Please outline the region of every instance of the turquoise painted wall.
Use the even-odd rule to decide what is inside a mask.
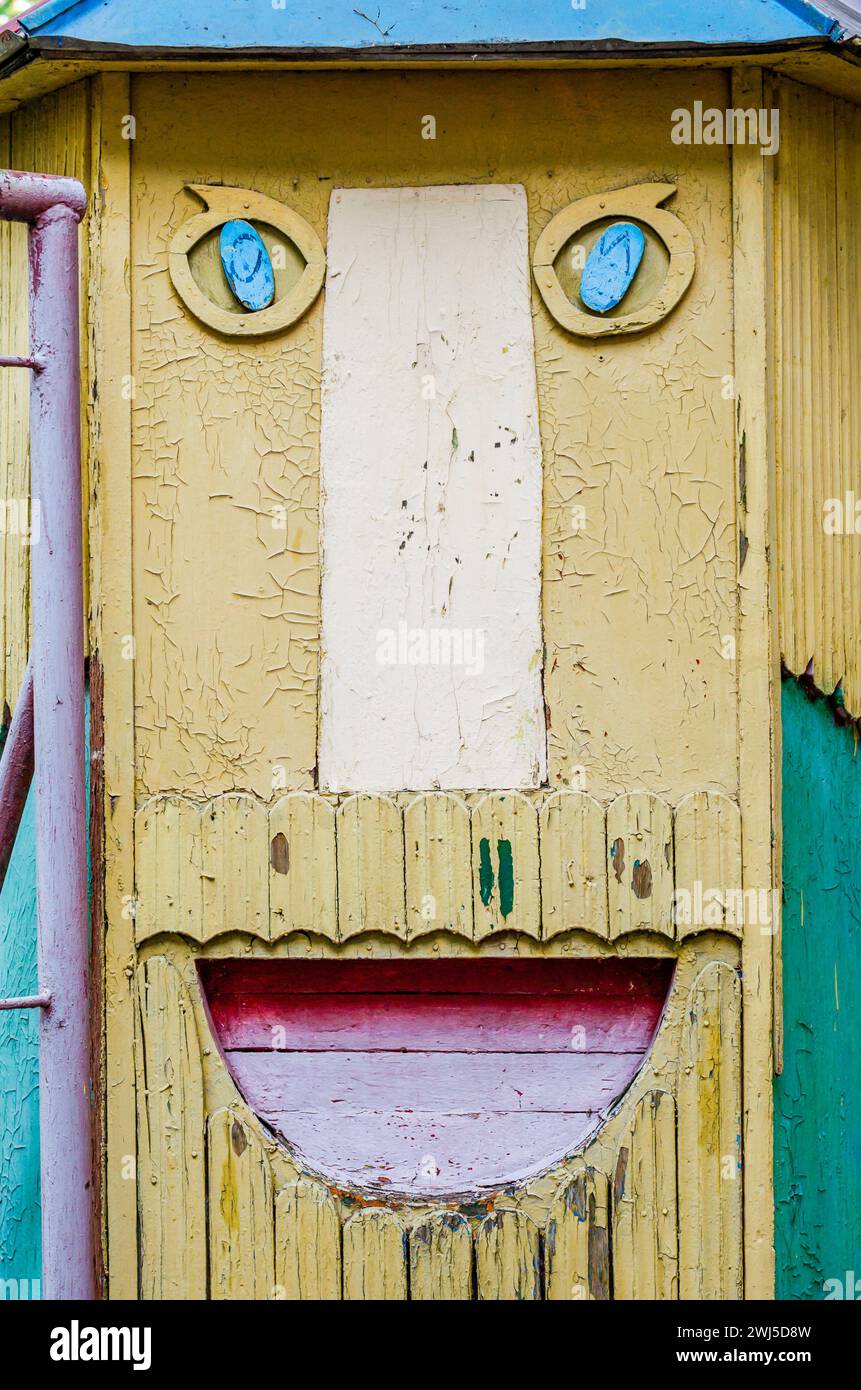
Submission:
[[[0,1012],[0,1298],[38,1297],[41,1266],[39,1163],[38,1020],[36,1010]],[[35,841],[35,797],[31,788],[0,899],[0,996],[29,995],[37,991]]]
[[[38,1013],[34,1010],[0,1012],[0,1300],[40,1298],[41,1287],[41,1233],[38,1062]],[[35,791],[30,790],[6,878],[0,893],[0,997],[18,997],[38,992],[35,827]],[[85,741],[89,751],[89,696],[85,703]],[[86,800],[89,805],[89,756],[86,765]]]
[[[846,1271],[854,1271],[861,1300],[861,749],[853,729],[838,729],[824,699],[812,704],[792,679],[782,691],[784,904],[783,913],[784,1066],[775,1083],[775,1170],[777,1297],[808,1301],[846,1293]],[[841,1281],[826,1290],[826,1280]]]

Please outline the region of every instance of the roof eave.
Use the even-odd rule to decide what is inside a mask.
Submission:
[[[357,47],[249,47],[235,48],[132,46],[65,38],[39,37],[38,33],[29,38],[17,34],[18,47],[27,47],[32,59],[79,61],[187,63],[202,62],[350,62],[445,61],[454,58],[563,58],[628,57],[732,56],[825,50],[841,45],[846,41],[822,34],[753,43],[747,41],[714,43],[691,40],[648,42],[617,39],[556,41],[498,42],[425,46],[386,44]],[[0,61],[0,77],[5,63]]]

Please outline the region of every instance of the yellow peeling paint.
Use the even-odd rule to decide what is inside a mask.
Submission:
[[[650,333],[596,345],[566,335],[532,291],[545,478],[544,607],[551,785],[564,785],[583,767],[588,791],[603,797],[641,784],[675,797],[698,786],[734,792],[734,722],[718,714],[733,707],[736,676],[720,645],[734,630],[733,404],[723,390],[732,370],[728,154],[719,146],[672,146],[668,114],[693,96],[720,107],[728,100],[724,74],[664,73],[398,75],[136,76],[135,80],[134,336],[136,763],[140,792],[183,789],[197,797],[240,788],[270,798],[275,774],[283,790],[312,789],[316,754],[318,639],[317,477],[322,299],[285,336],[247,344],[221,339],[188,314],[167,276],[167,245],[191,209],[187,181],[254,187],[294,208],[324,240],[330,188],[494,181],[523,183],[528,193],[531,244],[554,214],[581,196],[652,179],[665,168],[678,186],[672,210],[692,232],[698,268],[683,304]],[[436,113],[439,139],[421,140],[421,116]],[[623,109],[637,140],[622,139],[611,109]]]
[[[535,1300],[541,1298],[541,1276],[539,1228],[523,1211],[501,1210],[486,1217],[479,1228],[476,1240],[476,1263],[478,1296],[480,1300],[510,1301]]]
[[[255,1130],[246,1121],[238,1109],[227,1108],[219,1111],[210,1117],[207,1128],[209,1264],[210,1298],[266,1300],[275,1297],[272,1179],[268,1159]]]
[[[478,942],[503,933],[516,934],[521,942],[565,939],[576,930],[602,942],[649,933],[673,941],[676,897],[689,904],[679,919],[679,938],[714,929],[742,936],[739,806],[717,793],[691,793],[675,808],[644,791],[615,799],[606,810],[586,793],[556,792],[540,796],[501,792],[467,801],[441,792],[403,797],[407,806],[380,795],[346,796],[292,793],[270,808],[250,796],[227,794],[202,804],[174,795],[147,798],[134,817],[137,882],[135,921],[138,944],[168,931],[202,945],[236,931],[272,943],[308,932],[338,943],[372,932],[410,942],[441,933]],[[514,890],[509,904],[502,881],[508,846]]]
[[[610,1297],[609,1187],[606,1175],[583,1164],[567,1182],[561,1186],[554,1199],[547,1222],[545,1242],[546,1299],[558,1301],[607,1301]]]
[[[702,1048],[683,1021],[694,979],[713,961],[734,972],[741,951],[732,926],[673,935],[673,889],[738,871],[743,843],[745,886],[770,884],[771,802],[767,572],[767,402],[762,379],[765,272],[748,194],[764,186],[750,159],[719,146],[673,146],[669,112],[694,100],[729,105],[727,71],[232,73],[105,75],[94,88],[96,219],[90,292],[93,326],[93,637],[105,676],[105,854],[108,1152],[106,1177],[112,1293],[134,1297],[138,1275],[136,1185],[122,1180],[122,1156],[136,1153],[133,1054],[136,977],[157,950],[181,975],[198,1026],[207,1141],[210,1296],[452,1298],[477,1285],[481,1297],[570,1297],[574,1283],[592,1278],[587,1230],[573,1229],[569,1212],[585,1197],[594,1247],[611,1227],[614,1297],[679,1296],[679,1221],[725,1221],[725,1207],[675,1200],[676,1102],[681,1150],[703,1091],[681,1081],[679,1047]],[[325,242],[330,189],[475,182],[522,183],[527,193],[531,250],[553,216],[577,199],[656,179],[678,185],[670,207],[692,234],[696,264],[690,291],[662,323],[635,337],[588,343],[563,332],[531,285],[544,473],[543,605],[549,780],[541,792],[322,797],[316,792],[319,650],[318,466],[322,297],[283,336],[246,342],[221,337],[189,314],[171,286],[167,258],[173,236],[197,206],[186,183],[250,187],[293,208]],[[586,1152],[505,1196],[488,1215],[357,1208],[314,1178],[245,1109],[210,1037],[194,974],[198,956],[392,957],[410,955],[661,955],[677,958],[676,986],[643,1076]],[[745,938],[745,1075],[750,1292],[768,1293],[770,1172],[771,940]],[[498,842],[511,844],[516,888],[510,912],[500,911]],[[174,1277],[152,1269],[157,1243],[141,1254],[142,1292]],[[491,847],[496,892],[481,901],[481,839]],[[157,1072],[160,1046],[143,1020],[138,1043]],[[626,1147],[630,1180],[615,1203],[611,1185]],[[739,492],[740,421],[746,421],[747,491]],[[739,528],[749,536],[739,624]],[[609,848],[622,838],[628,859],[618,879]],[[721,1123],[740,1102],[720,1081]],[[437,116],[437,140],[420,139],[426,112]],[[737,1032],[721,1078],[741,1064]],[[122,118],[135,114],[136,140],[122,139]],[[733,313],[745,342],[734,352]]]
[[[672,1096],[664,1092],[654,1091],[642,1098],[619,1147],[613,1179],[614,1298],[625,1300],[672,1300],[678,1298],[678,1246],[675,1107]]]
[[[635,792],[616,798],[607,810],[607,872],[610,932],[611,939],[640,930],[655,930],[673,938],[673,841],[671,808],[660,798],[645,792]]]
[[[0,119],[0,167],[67,175],[88,183],[90,151],[89,93],[87,83],[78,83]],[[0,710],[5,700],[14,709],[29,654],[30,615],[29,604],[30,548],[20,533],[4,519],[0,539]],[[4,369],[0,371],[0,499],[29,509],[29,405],[30,373],[24,370]],[[29,348],[27,229],[21,224],[0,221],[0,354],[28,354]],[[82,377],[83,448],[84,552],[87,556],[87,372]],[[88,323],[86,295],[82,297],[81,325],[82,360],[86,363]],[[79,237],[83,285],[88,273],[87,222]]]
[[[781,141],[774,192],[775,245],[776,453],[780,646],[785,662],[798,675],[812,659],[815,683],[828,693],[841,683],[848,710],[861,716],[861,652],[857,638],[861,616],[861,551],[851,497],[861,500],[857,466],[861,450],[861,409],[857,391],[845,387],[855,379],[861,348],[861,236],[858,226],[857,191],[861,182],[861,110],[849,103],[789,80],[776,82],[773,97],[780,110]],[[843,530],[827,531],[832,515]]]
[[[339,1213],[334,1200],[322,1184],[301,1180],[287,1185],[278,1192],[275,1203],[275,1231],[276,1297],[290,1301],[297,1300],[329,1301],[341,1299],[341,1241]]]
[[[470,1228],[464,1217],[454,1212],[442,1211],[432,1213],[413,1227],[409,1237],[410,1260],[410,1298],[414,1301],[466,1301],[472,1299],[473,1249]]]
[[[175,967],[162,956],[150,957],[138,971],[139,1043],[136,1051],[139,1116],[138,1188],[140,1209],[141,1297],[152,1300],[206,1298],[206,1252],[204,1098],[200,1050],[190,997]]]
[[[678,1161],[680,1260],[680,1298],[698,1300],[741,1299],[743,1287],[743,1242],[741,1137],[738,1124],[741,1105],[741,1058],[739,1044],[741,1024],[741,990],[737,973],[724,963],[712,963],[704,968],[691,991],[682,1034],[678,1088]]]
[[[346,1222],[343,1230],[344,1298],[349,1300],[382,1301],[404,1301],[407,1297],[406,1231],[400,1217],[388,1210],[377,1208],[357,1212]]]

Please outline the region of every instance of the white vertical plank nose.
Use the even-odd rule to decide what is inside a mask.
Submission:
[[[334,190],[330,206],[324,334],[321,451],[323,576],[322,583],[322,669],[319,765],[321,787],[331,791],[537,787],[545,777],[546,751],[542,688],[541,565],[541,459],[530,297],[526,196],[520,186],[472,185],[382,190]]]

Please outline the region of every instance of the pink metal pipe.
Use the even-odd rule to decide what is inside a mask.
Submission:
[[[23,173],[0,172],[0,216],[30,223],[30,356],[41,365],[31,376],[30,419],[31,495],[41,510],[40,538],[31,551],[34,725],[36,756],[36,832],[39,994],[51,998],[51,1007],[41,1009],[39,1046],[43,1261],[43,1296],[49,1299],[92,1299],[96,1293],[91,1131],[94,1100],[89,1021],[88,934],[86,843],[78,273],[78,224],[86,206],[86,194],[75,180]]]
[[[50,997],[46,995],[36,995],[11,998],[0,999],[0,1011],[39,1008],[45,1009],[50,1007]]]
[[[28,665],[0,762],[0,890],[4,882],[34,771],[33,704],[32,663]]]
[[[86,192],[78,181],[70,178],[11,170],[0,170],[0,219],[33,223],[43,214],[58,206],[63,206],[76,215],[76,221],[80,221],[86,210]]]

